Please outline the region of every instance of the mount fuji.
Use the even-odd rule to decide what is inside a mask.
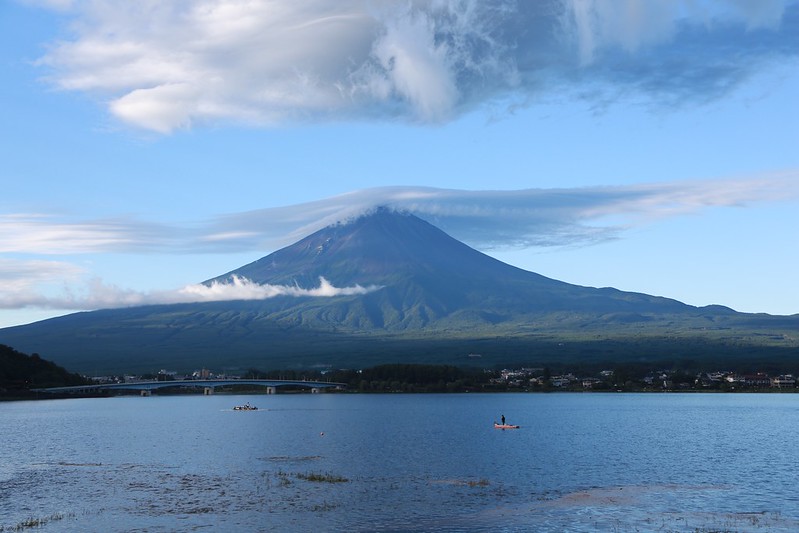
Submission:
[[[356,367],[389,362],[439,363],[481,365],[574,362],[612,363],[618,361],[687,358],[772,360],[799,354],[799,314],[790,317],[739,313],[722,306],[694,307],[672,299],[614,289],[577,286],[514,267],[477,251],[416,216],[382,208],[355,219],[326,227],[283,249],[203,283],[207,288],[237,282],[295,289],[262,299],[154,305],[84,312],[0,330],[0,342],[30,353],[36,352],[72,370],[95,373],[149,371],[165,368],[188,370],[204,367],[219,369],[263,368],[268,369],[317,366]]]

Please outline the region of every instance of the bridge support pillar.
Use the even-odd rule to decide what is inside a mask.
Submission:
[[[212,387],[204,387],[203,395],[213,395],[214,393],[214,388]]]
[[[148,389],[145,389],[140,391],[140,395],[143,397],[149,397],[152,395],[152,391]]]
[[[273,386],[270,386],[266,388],[267,395],[268,394],[276,394],[277,392],[277,388]]]

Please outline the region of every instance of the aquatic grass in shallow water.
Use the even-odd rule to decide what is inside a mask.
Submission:
[[[0,532],[16,532],[31,528],[40,528],[52,522],[59,521],[68,518],[74,518],[76,513],[55,513],[46,517],[36,518],[32,517],[22,521],[13,526],[5,527],[0,524]]]
[[[315,512],[322,512],[331,511],[336,509],[340,506],[337,504],[330,503],[326,501],[322,503],[314,505],[310,507],[310,511]]]
[[[431,483],[438,484],[451,485],[456,486],[479,487],[487,487],[492,484],[490,481],[484,478],[477,480],[450,479],[444,480],[435,480]]]
[[[276,462],[278,463],[283,462],[301,462],[321,460],[323,456],[317,455],[312,455],[308,456],[282,456],[260,457],[258,459],[263,461]]]
[[[342,483],[349,482],[349,479],[344,477],[329,473],[298,473],[294,476],[302,480],[314,482],[333,483]]]

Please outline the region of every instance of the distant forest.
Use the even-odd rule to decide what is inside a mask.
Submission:
[[[349,391],[356,392],[450,392],[483,391],[503,388],[492,386],[491,379],[498,373],[475,368],[463,368],[447,365],[403,364],[386,364],[360,370],[336,370],[324,373],[304,371],[276,371],[264,372],[252,369],[246,373],[245,378],[266,379],[287,379],[294,380],[303,379],[324,380],[333,382],[346,383]]]

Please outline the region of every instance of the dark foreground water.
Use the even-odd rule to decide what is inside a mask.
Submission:
[[[138,397],[0,403],[0,531],[124,531],[265,531],[271,529],[333,531],[799,531],[799,395],[611,394],[309,395]],[[521,430],[495,431],[491,423],[502,414]],[[261,409],[254,412],[234,412],[231,407],[248,401]]]

